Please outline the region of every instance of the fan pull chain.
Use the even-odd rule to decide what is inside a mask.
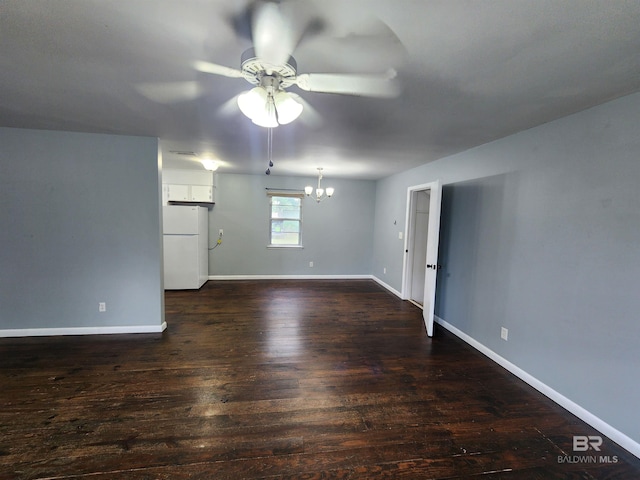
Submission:
[[[268,159],[269,161],[267,170],[265,172],[266,175],[270,175],[271,171],[270,172],[270,167],[273,167],[272,154],[272,145],[273,143],[272,138],[273,132],[273,128],[269,127],[268,129],[267,146]]]

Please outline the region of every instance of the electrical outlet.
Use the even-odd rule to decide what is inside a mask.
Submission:
[[[383,269],[383,273],[386,274],[387,272],[387,270],[385,266]]]
[[[99,312],[106,312],[106,302],[99,302],[98,307]]]
[[[222,237],[223,235],[223,229],[219,229],[219,237]]]
[[[401,239],[403,239],[403,233],[401,230],[398,234],[398,238]]]
[[[309,267],[312,267],[310,268],[314,267],[314,262],[312,261],[309,262]]]
[[[508,341],[508,329],[504,327],[501,327],[501,339]]]

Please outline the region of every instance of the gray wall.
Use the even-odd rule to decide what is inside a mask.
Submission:
[[[437,315],[628,436],[640,443],[640,385],[638,381],[640,325],[640,189],[637,184],[640,179],[640,94],[635,94],[380,181],[377,187],[373,273],[400,291],[402,278],[402,242],[397,240],[397,230],[403,230],[407,187],[440,178],[444,182],[440,258],[443,269],[439,274],[436,310]],[[510,329],[508,343],[499,338],[501,325]],[[388,275],[381,274],[386,265]]]
[[[157,138],[148,138],[0,128],[0,329],[99,327],[153,325],[162,325],[163,309],[159,199],[159,163]],[[107,312],[98,313],[98,302],[107,302]]]
[[[375,182],[334,179],[327,175],[322,182],[323,187],[332,186],[337,190],[334,196],[318,204],[310,198],[303,199],[303,227],[302,240],[304,248],[267,248],[269,241],[269,204],[265,188],[286,189],[303,189],[306,184],[317,185],[317,177],[289,177],[283,176],[218,174],[217,201],[210,214],[210,244],[214,244],[220,228],[224,230],[223,243],[210,253],[210,275],[369,275],[371,271],[372,239],[375,196]],[[309,267],[309,261],[314,261],[314,268]]]

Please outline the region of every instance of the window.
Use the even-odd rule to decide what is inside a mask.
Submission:
[[[302,205],[302,195],[289,194],[269,194],[270,202],[270,246],[277,247],[289,247],[291,246],[302,247],[301,238],[302,217],[301,213]]]

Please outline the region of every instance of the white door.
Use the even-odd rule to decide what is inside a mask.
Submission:
[[[422,304],[423,312],[423,317],[428,336],[433,336],[433,327],[435,300],[439,235],[442,187],[439,181],[426,184],[409,187],[407,195],[407,205],[405,245],[405,256],[402,295],[404,299],[412,300],[418,304]],[[425,216],[423,210],[421,213],[421,203],[426,197],[428,193],[428,209]],[[424,281],[422,295],[413,291],[421,286],[422,275],[424,275]],[[423,226],[426,222],[426,232]],[[418,192],[424,192],[423,196]]]

